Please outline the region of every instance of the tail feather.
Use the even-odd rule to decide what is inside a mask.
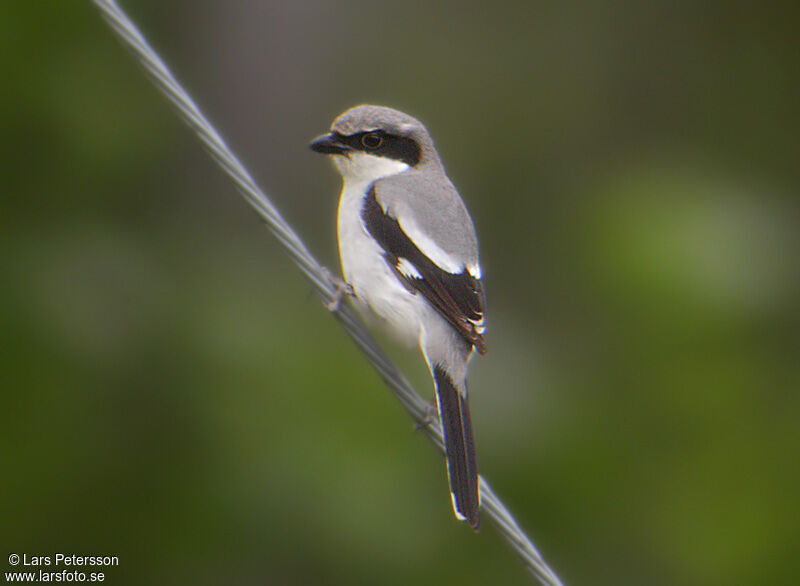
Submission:
[[[466,520],[475,531],[479,526],[479,509],[480,505],[476,457],[469,409],[466,394],[459,392],[448,373],[441,366],[436,365],[433,370],[440,416],[442,423],[450,488],[455,514],[461,520]]]

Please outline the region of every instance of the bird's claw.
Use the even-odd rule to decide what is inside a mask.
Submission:
[[[415,423],[412,431],[417,432],[429,426],[435,422],[436,416],[438,411],[434,403],[429,403],[426,407],[425,412],[425,416],[420,421]]]
[[[345,296],[353,296],[354,292],[352,287],[342,279],[337,276],[325,267],[322,267],[323,276],[334,286],[334,293],[331,300],[324,305],[331,312],[337,312],[341,307],[342,302]]]

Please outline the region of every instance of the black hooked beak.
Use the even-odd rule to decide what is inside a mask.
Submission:
[[[311,150],[319,153],[335,155],[338,154],[342,154],[352,149],[346,144],[334,133],[330,133],[316,138],[310,145]]]

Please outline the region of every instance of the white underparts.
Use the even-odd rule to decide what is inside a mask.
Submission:
[[[396,272],[385,260],[384,251],[378,243],[367,231],[361,215],[365,198],[370,185],[377,180],[403,171],[409,168],[406,164],[395,160],[359,153],[350,153],[349,156],[337,155],[332,157],[344,180],[343,188],[339,203],[337,224],[340,259],[344,278],[353,289],[357,301],[370,309],[388,323],[392,332],[403,341],[410,344],[418,341],[422,325],[429,309],[424,299],[410,292],[398,278]],[[414,268],[408,262],[405,269]]]

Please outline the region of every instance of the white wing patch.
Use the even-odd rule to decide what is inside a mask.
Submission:
[[[423,279],[422,275],[421,275],[413,264],[405,258],[399,258],[396,266],[399,272],[408,278]]]

